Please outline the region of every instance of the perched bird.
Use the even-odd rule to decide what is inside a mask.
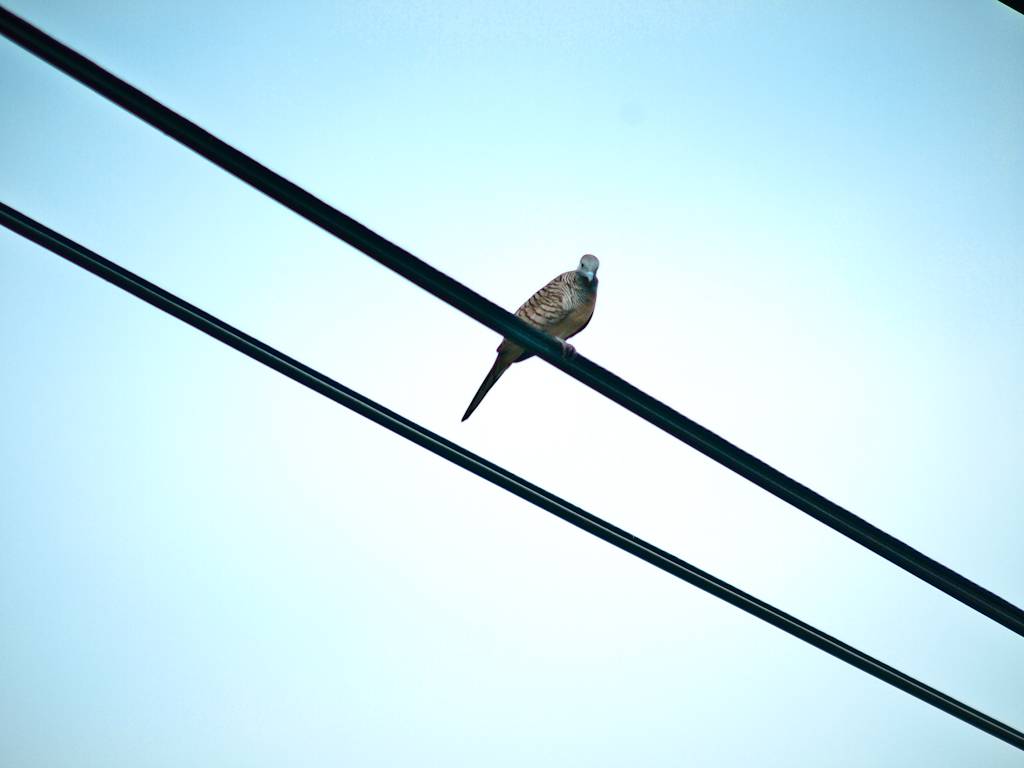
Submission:
[[[575,349],[564,341],[586,328],[593,314],[596,303],[598,259],[590,254],[583,256],[576,270],[559,275],[538,291],[516,311],[515,316],[560,341],[565,356],[575,356]],[[511,364],[527,359],[534,355],[505,338],[497,349],[497,358],[466,411],[461,421],[468,419],[491,388]]]

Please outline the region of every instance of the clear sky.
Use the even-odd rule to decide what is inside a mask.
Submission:
[[[585,355],[871,522],[1018,605],[1024,599],[1024,17],[993,0],[887,3],[457,2],[241,3],[2,0],[5,6],[255,158],[509,310],[589,251],[601,259],[598,311],[575,345]],[[1020,766],[1022,753],[579,531],[394,436],[3,229],[0,236],[0,763],[13,766],[965,766]],[[1024,641],[744,481],[536,359],[511,368],[467,423],[459,418],[493,360],[497,336],[252,190],[14,45],[0,38],[0,200],[444,436],[1014,727],[1024,729]]]

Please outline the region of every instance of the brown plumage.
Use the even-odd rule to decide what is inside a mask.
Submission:
[[[591,319],[596,303],[598,258],[588,254],[582,258],[576,270],[559,275],[538,291],[516,311],[515,315],[529,324],[562,342],[567,354],[575,354],[575,349],[564,341],[582,331]],[[487,393],[511,364],[527,359],[533,354],[504,338],[497,349],[497,359],[478,390],[461,421],[468,419]]]

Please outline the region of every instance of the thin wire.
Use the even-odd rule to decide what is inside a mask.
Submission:
[[[461,311],[546,360],[588,386],[757,485],[921,579],[1024,637],[1024,612],[1016,606],[813,491],[582,356],[566,361],[557,342],[319,199],[250,158],[0,6],[0,31],[8,38],[318,226]]]
[[[495,484],[595,536],[727,602],[893,686],[1024,751],[1024,734],[901,672],[794,617],[599,518],[384,407],[239,330],[0,202],[0,224],[237,350],[422,447]]]

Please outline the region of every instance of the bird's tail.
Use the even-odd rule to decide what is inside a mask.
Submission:
[[[512,363],[513,359],[509,359],[500,353],[494,364],[482,383],[461,420],[466,421],[475,410],[488,392]]]

